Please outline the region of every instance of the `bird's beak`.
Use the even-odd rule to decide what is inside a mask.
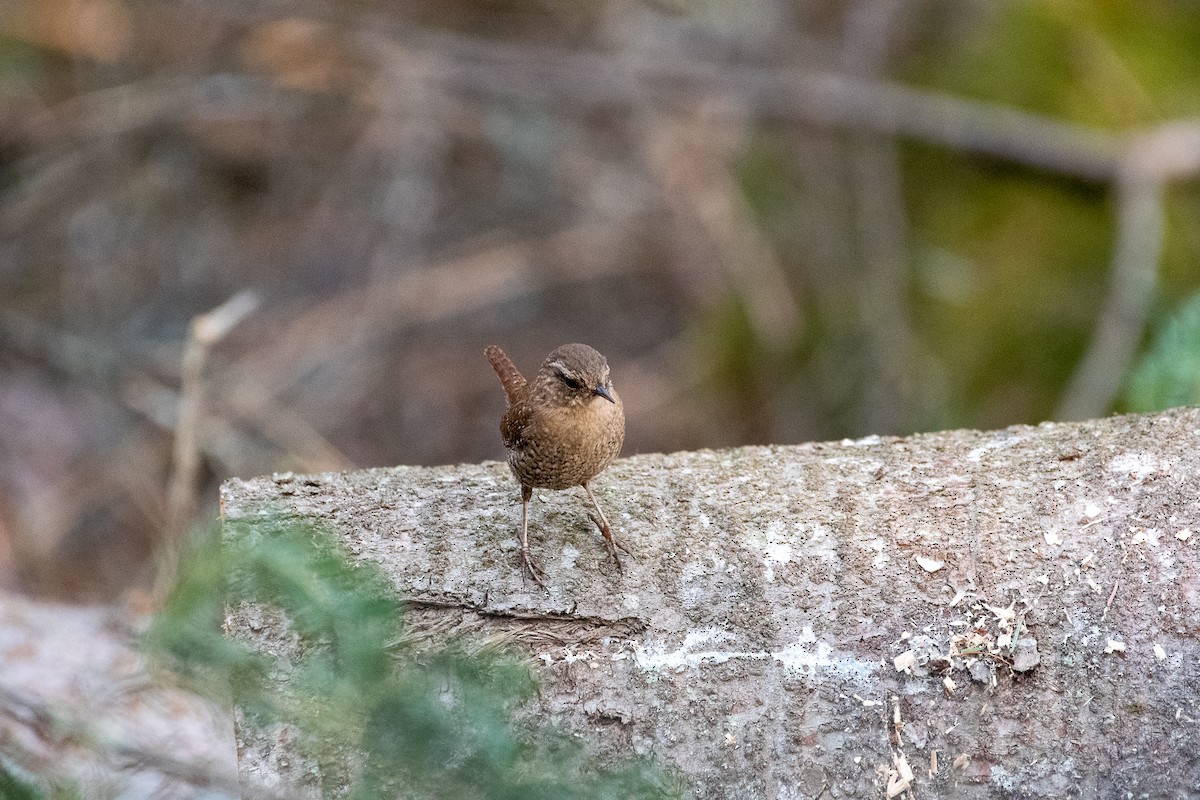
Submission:
[[[601,385],[594,390],[594,394],[598,395],[606,399],[610,402],[615,403],[615,401],[611,393],[605,386]]]

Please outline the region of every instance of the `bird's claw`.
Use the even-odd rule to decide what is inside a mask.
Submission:
[[[547,590],[544,581],[545,575],[544,571],[533,562],[528,548],[523,547],[521,550],[521,559],[524,570],[542,590]]]
[[[588,517],[597,527],[600,531],[605,541],[606,548],[610,557],[617,568],[618,572],[623,572],[623,567],[617,550],[623,551],[628,555],[633,557],[633,553],[613,536],[610,526],[606,525],[604,520],[589,512]]]

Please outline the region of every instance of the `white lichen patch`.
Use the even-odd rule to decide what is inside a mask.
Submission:
[[[877,538],[867,543],[867,548],[876,552],[872,562],[873,569],[880,569],[886,566],[892,557],[887,553],[888,544],[881,538]]]
[[[1153,474],[1164,470],[1164,465],[1160,459],[1152,454],[1146,453],[1131,452],[1116,456],[1109,462],[1109,470],[1115,474],[1132,476],[1136,482],[1140,483]]]
[[[691,632],[686,635],[683,644],[674,650],[668,650],[663,643],[659,642],[635,646],[634,654],[637,665],[648,671],[673,670],[688,667],[695,668],[707,663],[717,664],[746,655],[738,652],[713,649],[705,650],[697,650],[699,646],[711,643],[726,641],[734,637],[728,632],[710,628]]]
[[[1010,434],[1004,435],[998,434],[986,443],[971,450],[967,453],[966,459],[970,462],[977,463],[988,453],[993,451],[1010,447],[1021,441],[1024,438],[1016,434]]]
[[[633,654],[636,665],[647,671],[675,671],[725,663],[731,661],[772,661],[779,664],[789,673],[804,673],[811,679],[818,678],[822,672],[829,672],[842,678],[863,682],[867,681],[878,667],[877,662],[842,656],[835,657],[832,645],[817,638],[810,627],[806,627],[799,640],[776,650],[751,651],[727,649],[698,649],[705,644],[730,641],[733,634],[713,628],[689,633],[680,647],[669,651],[661,642],[634,646]]]
[[[575,568],[577,559],[582,554],[579,549],[568,544],[562,546],[558,560],[558,568],[566,570]]]
[[[764,563],[764,581],[768,583],[773,582],[775,577],[775,566],[788,564],[791,560],[792,554],[792,546],[784,541],[765,544],[763,557]]]

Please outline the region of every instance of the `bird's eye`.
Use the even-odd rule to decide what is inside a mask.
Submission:
[[[565,374],[560,374],[560,378],[567,387],[573,390],[579,390],[583,388],[583,384],[578,380]]]

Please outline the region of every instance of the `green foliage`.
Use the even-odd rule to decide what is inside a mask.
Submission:
[[[1151,347],[1131,375],[1126,394],[1126,404],[1130,411],[1147,412],[1179,406],[1200,404],[1200,293],[1197,293],[1164,322],[1156,333]]]
[[[940,364],[947,381],[929,384],[946,392],[949,423],[985,427],[1049,418],[1060,400],[1062,389],[1084,352],[1107,290],[1113,242],[1113,204],[1109,187],[918,143],[904,144],[904,184],[914,247],[913,318],[926,355]],[[1113,131],[1137,130],[1200,112],[1195,53],[1200,29],[1200,7],[1166,0],[1025,0],[1015,3],[976,5],[974,15],[952,12],[956,23],[932,29],[932,40],[905,59],[904,79],[955,95],[1042,114],[1056,120]],[[1185,182],[1171,188],[1158,288],[1164,298],[1181,298],[1198,289],[1195,255],[1200,242],[1200,192]],[[934,408],[937,396],[921,399],[920,408]]]
[[[914,319],[927,351],[945,366],[951,396],[960,407],[951,417],[961,419],[964,411],[970,424],[985,427],[1049,418],[1066,381],[1084,350],[1107,284],[1103,281],[1109,261],[1111,214],[1101,190],[979,160],[964,159],[916,146],[907,148],[906,161],[910,165],[915,248]]]
[[[166,606],[144,638],[143,644],[151,654],[166,662],[182,677],[189,680],[203,693],[216,696],[227,690],[250,705],[244,709],[250,715],[264,711],[259,705],[269,698],[259,690],[271,665],[267,659],[221,634],[221,622],[228,593],[227,573],[237,557],[231,549],[227,550],[215,534],[209,533],[197,538],[182,563],[178,579]]]
[[[0,30],[0,89],[8,92],[25,91],[38,88],[49,73],[51,67],[58,61],[51,52],[28,41],[12,36]]]
[[[0,761],[0,796],[9,800],[43,800],[46,796],[43,792],[32,784],[15,775]]]
[[[4,800],[77,800],[80,795],[73,787],[61,782],[52,782],[40,776],[22,777],[23,770],[12,766],[0,755],[0,797]]]
[[[223,541],[208,536],[184,562],[177,588],[146,640],[149,648],[189,678],[215,691],[223,682],[232,688],[235,703],[258,725],[285,722],[302,732],[305,750],[320,763],[326,794],[362,798],[401,796],[408,798],[660,798],[684,796],[685,792],[654,766],[640,761],[604,767],[575,740],[557,731],[514,723],[513,711],[537,689],[529,670],[515,658],[494,654],[468,656],[453,645],[429,652],[405,645],[402,606],[372,563],[350,564],[321,530],[296,524],[264,522],[235,531]],[[270,681],[275,664],[246,645],[221,635],[219,625],[226,607],[245,613],[252,604],[266,616],[281,613],[295,653],[284,691]]]
[[[1194,4],[1181,4],[1172,0],[1025,0],[1013,3],[996,4],[976,14],[976,25],[947,25],[941,32],[943,39],[920,51],[921,57],[911,59],[916,70],[951,91],[1114,130],[1197,113],[1198,96],[1191,89],[1195,79],[1195,44],[1200,33],[1200,14]]]

